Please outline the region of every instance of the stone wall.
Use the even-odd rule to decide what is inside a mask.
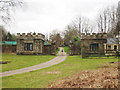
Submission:
[[[77,46],[72,43],[71,42],[69,46],[70,50],[69,55],[80,55],[81,53],[81,47],[79,46]]]
[[[16,53],[16,45],[2,45],[2,53]]]
[[[44,45],[44,54],[47,55],[56,55],[56,45]]]

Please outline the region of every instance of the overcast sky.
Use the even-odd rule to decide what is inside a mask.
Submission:
[[[117,5],[119,0],[22,0],[26,2],[26,4],[23,9],[17,9],[17,10],[14,15],[14,18],[15,20],[8,29],[11,33],[25,33],[32,32],[41,33],[46,34],[44,33],[49,33],[54,30],[57,29],[61,31],[62,31],[66,28],[64,27],[69,24],[73,20],[77,17],[80,16],[84,16],[88,18],[93,21],[95,21],[95,17],[96,18],[99,11],[101,8],[101,10],[108,6],[115,5]]]

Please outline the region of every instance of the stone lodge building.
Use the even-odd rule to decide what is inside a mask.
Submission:
[[[81,44],[81,53],[83,58],[88,57],[90,55],[96,54],[99,55],[104,55],[104,43],[107,43],[107,34],[105,33],[91,33],[93,34],[87,33],[88,34],[83,33],[82,35]]]
[[[36,33],[31,34],[33,33],[27,33],[27,36],[25,33],[19,34],[21,33],[17,33],[17,49],[16,53],[19,54],[29,54],[27,55],[31,54],[36,55],[43,54],[44,44],[45,36],[43,34],[39,33],[36,35]]]

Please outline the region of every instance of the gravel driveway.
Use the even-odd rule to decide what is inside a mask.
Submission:
[[[57,55],[58,56],[53,59],[44,63],[43,63],[29,67],[24,68],[15,70],[8,71],[1,73],[0,72],[0,77],[8,76],[16,74],[25,73],[23,72],[28,72],[41,69],[44,68],[49,67],[53,65],[57,64],[65,60],[67,56],[67,55],[64,51],[64,48],[60,47],[60,50]],[[60,51],[62,51],[63,49],[63,52]]]

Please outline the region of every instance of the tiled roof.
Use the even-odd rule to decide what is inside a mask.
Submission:
[[[107,40],[107,44],[118,44],[118,38],[108,38]]]
[[[0,42],[0,44],[9,45],[17,45],[17,41],[4,41]]]

